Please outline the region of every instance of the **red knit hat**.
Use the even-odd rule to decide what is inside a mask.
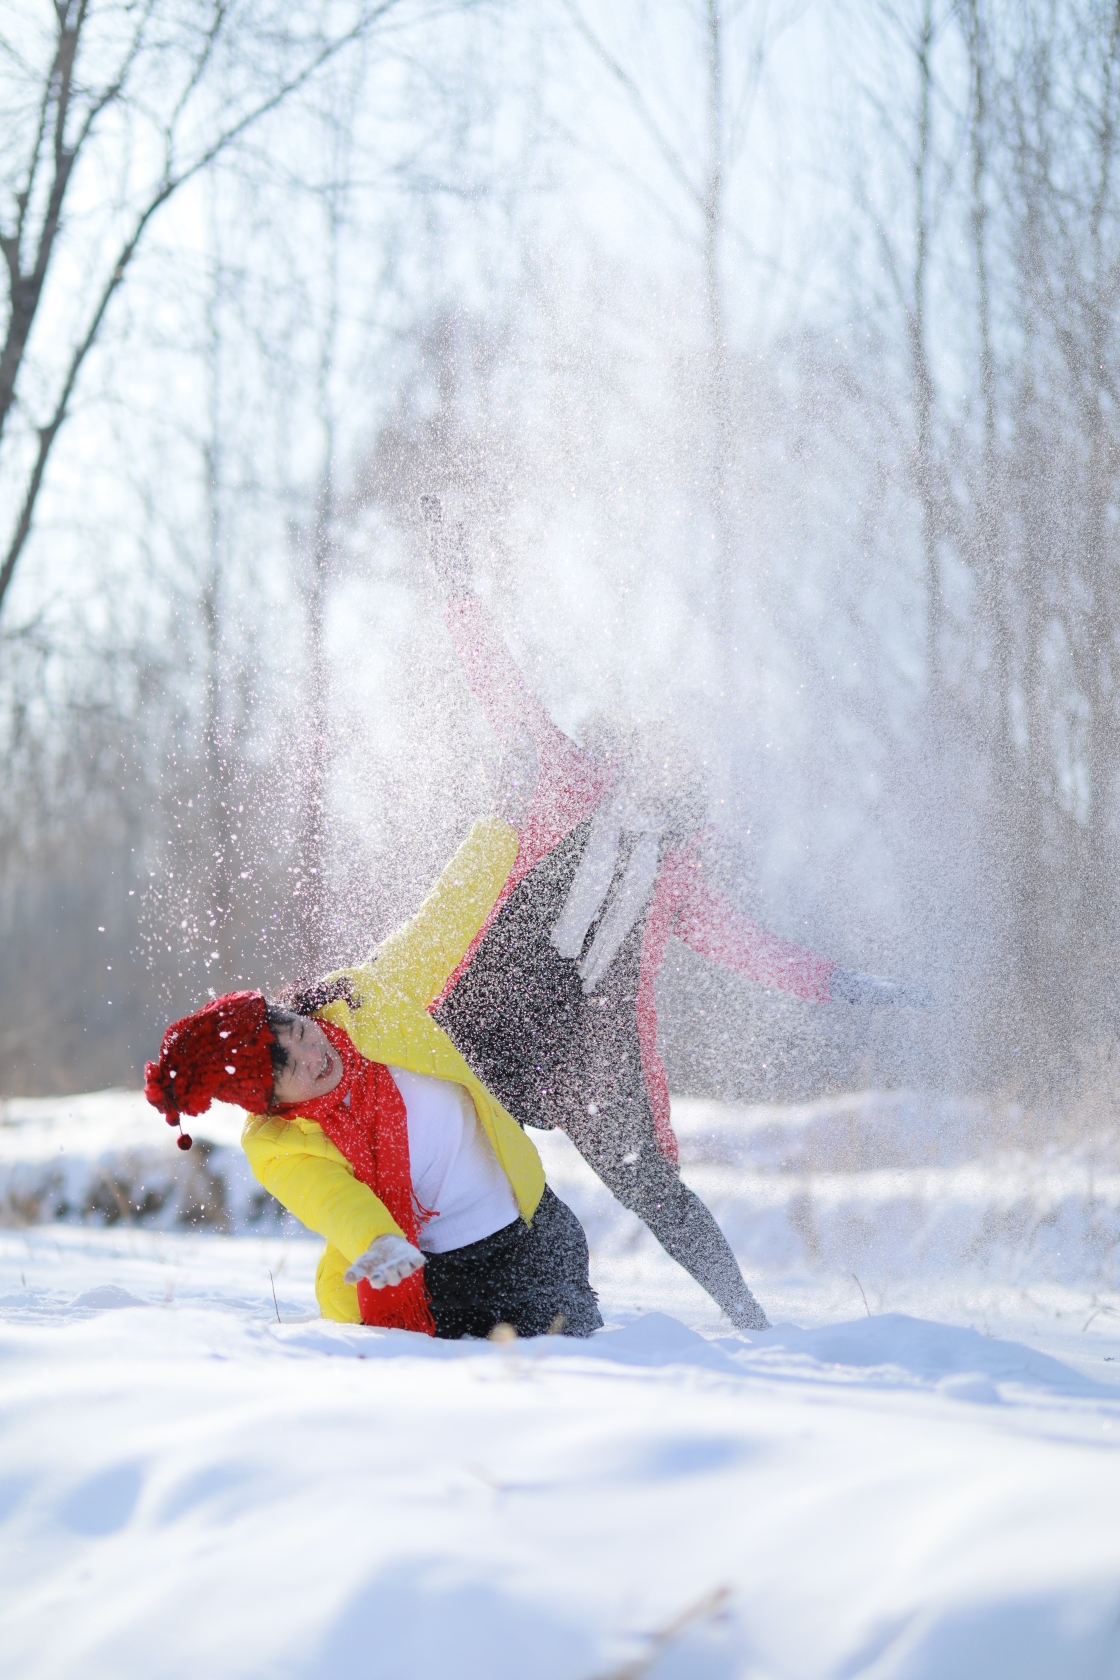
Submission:
[[[198,1011],[171,1024],[164,1034],[158,1063],[146,1063],[145,1098],[164,1115],[170,1125],[180,1125],[180,1114],[199,1115],[216,1099],[242,1106],[255,1113],[267,1110],[273,1090],[273,1073],[270,1050],[276,1039],[267,1021],[267,1005],[262,992],[244,991],[221,996]],[[178,1147],[189,1150],[192,1140],[181,1132]]]

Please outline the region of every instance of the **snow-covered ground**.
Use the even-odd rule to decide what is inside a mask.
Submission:
[[[137,1097],[106,1093],[65,1102],[0,1104],[0,1675],[19,1680],[472,1680],[970,1680],[1120,1680],[1120,1297],[1113,1285],[1120,1188],[1108,1138],[1060,1150],[1014,1149],[1015,1124],[972,1105],[873,1095],[787,1109],[722,1110],[704,1103],[676,1105],[686,1174],[720,1216],[777,1328],[761,1336],[733,1336],[703,1295],[605,1194],[559,1135],[539,1137],[551,1181],[585,1219],[608,1328],[587,1343],[448,1344],[318,1321],[311,1284],[318,1247],[257,1197],[236,1152],[237,1116],[220,1112],[197,1130],[210,1147],[183,1157]]]

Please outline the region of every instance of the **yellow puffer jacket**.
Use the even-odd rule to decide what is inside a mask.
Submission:
[[[485,921],[516,858],[517,836],[507,824],[495,819],[476,823],[416,916],[382,943],[370,963],[342,972],[352,980],[361,1005],[353,1012],[344,1001],[328,1005],[318,1015],[345,1029],[365,1058],[454,1081],[467,1088],[525,1219],[530,1222],[545,1188],[544,1172],[535,1147],[514,1120],[478,1080],[427,1010]],[[343,1322],[360,1322],[356,1289],[343,1281],[344,1269],[380,1235],[400,1231],[384,1204],[354,1175],[352,1166],[313,1120],[249,1115],[241,1139],[255,1178],[304,1224],[326,1238],[327,1246],[316,1272],[316,1293],[323,1316]]]

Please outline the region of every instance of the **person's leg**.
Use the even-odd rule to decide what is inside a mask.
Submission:
[[[767,1329],[767,1318],[744,1280],[731,1249],[710,1212],[681,1179],[677,1168],[661,1154],[644,1075],[636,1012],[643,935],[640,923],[633,929],[603,981],[586,1000],[578,1028],[561,1067],[550,1112],[598,1176],[624,1206],[638,1214],[667,1252],[698,1282],[741,1329]]]
[[[426,1257],[425,1275],[438,1337],[486,1336],[497,1324],[508,1323],[523,1337],[555,1332],[576,1336],[587,1336],[603,1324],[588,1277],[588,1249],[582,1226],[568,1207],[547,1188],[530,1227],[520,1219],[487,1238],[463,1248]]]
[[[589,1278],[589,1251],[583,1227],[568,1205],[546,1187],[530,1228],[520,1225],[515,1247],[509,1252],[505,1288],[512,1316],[507,1319],[521,1335],[553,1332],[585,1337],[602,1326],[602,1319]]]
[[[636,925],[594,996],[584,997],[575,963],[559,957],[548,939],[591,825],[585,823],[562,843],[517,889],[487,934],[471,965],[434,1016],[476,1073],[522,1126],[564,1129],[596,1173],[625,1206],[637,1212],[672,1257],[687,1269],[740,1328],[764,1328],[767,1322],[713,1217],[660,1154],[643,1077],[636,1011],[643,929]]]
[[[729,1244],[709,1210],[681,1179],[677,1168],[663,1157],[658,1147],[651,1117],[647,1129],[633,1112],[620,1116],[609,1111],[590,1120],[570,1118],[564,1127],[576,1148],[616,1198],[641,1218],[665,1250],[707,1291],[738,1328],[755,1330],[769,1328],[765,1313],[746,1284]]]

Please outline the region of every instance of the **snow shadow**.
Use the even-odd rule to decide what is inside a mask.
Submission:
[[[720,1346],[666,1314],[650,1313],[636,1317],[632,1322],[600,1331],[590,1338],[572,1338],[556,1335],[493,1344],[477,1340],[443,1341],[404,1331],[343,1326],[320,1320],[285,1327],[273,1332],[286,1348],[331,1356],[366,1358],[489,1359],[512,1367],[550,1363],[561,1360],[594,1360],[650,1369],[686,1365],[728,1375],[743,1376],[743,1368]]]
[[[401,1676],[455,1676],[457,1680],[491,1680],[495,1673],[520,1672],[537,1680],[564,1680],[595,1673],[595,1643],[587,1630],[575,1624],[582,1607],[574,1606],[571,1620],[559,1618],[551,1608],[502,1590],[492,1580],[468,1575],[450,1560],[442,1564],[419,1558],[408,1560],[368,1581],[349,1599],[317,1649],[283,1667],[284,1680],[397,1680]]]
[[[1120,1406],[1120,1389],[1079,1373],[1055,1358],[1022,1344],[986,1336],[974,1330],[892,1313],[809,1330],[783,1325],[764,1333],[708,1339],[666,1314],[649,1313],[604,1329],[587,1340],[552,1336],[494,1345],[474,1341],[442,1342],[400,1331],[379,1331],[313,1321],[274,1332],[288,1350],[322,1355],[365,1358],[490,1359],[517,1371],[562,1361],[599,1362],[650,1370],[684,1366],[727,1377],[793,1381],[825,1380],[878,1389],[932,1388],[950,1400],[996,1404],[1003,1399],[999,1386],[1045,1394],[1064,1400],[1108,1401]]]
[[[59,1520],[75,1534],[87,1538],[101,1537],[117,1532],[129,1522],[143,1486],[143,1474],[136,1465],[126,1464],[111,1467],[88,1478],[68,1492],[59,1510]]]
[[[1120,1680],[1120,1595],[1112,1581],[1071,1590],[948,1606],[931,1605],[896,1623],[886,1641],[879,1639],[834,1669],[835,1680],[975,1680],[1103,1680]]]
[[[904,1384],[934,1385],[950,1398],[984,1401],[999,1400],[998,1382],[1066,1399],[1107,1400],[1120,1404],[1120,1389],[1081,1374],[1060,1361],[1023,1344],[986,1336],[970,1328],[943,1324],[894,1313],[808,1330],[784,1325],[754,1339],[747,1358],[751,1364],[782,1367],[791,1356],[798,1361],[810,1360],[818,1367],[857,1373],[874,1386],[895,1387]],[[727,1347],[730,1339],[724,1338],[719,1345]]]
[[[489,1577],[469,1576],[454,1562],[406,1561],[366,1583],[349,1599],[318,1648],[282,1669],[284,1680],[398,1680],[403,1674],[426,1680],[454,1675],[456,1680],[492,1680],[495,1673],[521,1673],[535,1680],[607,1680],[641,1674],[654,1667],[659,1680],[734,1680],[742,1671],[741,1630],[728,1618],[701,1618],[670,1633],[596,1627],[585,1600],[572,1604],[569,1615],[517,1593],[516,1579],[506,1592]],[[604,1659],[604,1648],[628,1654]]]

